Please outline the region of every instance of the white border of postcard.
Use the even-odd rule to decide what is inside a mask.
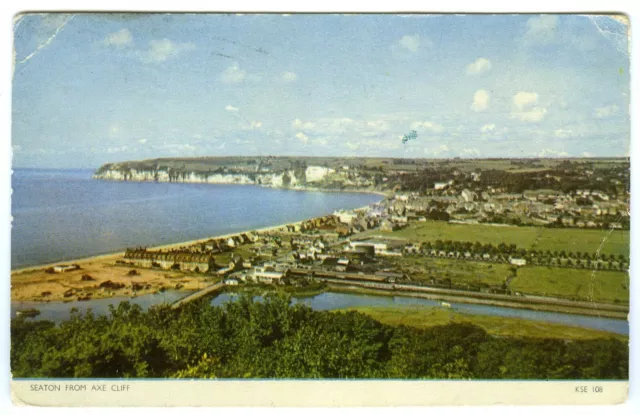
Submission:
[[[421,405],[500,405],[495,407],[474,408],[472,412],[485,410],[497,413],[552,411],[579,411],[583,414],[599,413],[638,413],[640,398],[637,383],[638,367],[637,348],[631,349],[630,388],[627,403],[614,407],[576,407],[514,408],[506,406],[516,404],[530,405],[613,404],[625,401],[627,382],[602,382],[607,393],[576,395],[575,387],[595,388],[597,382],[544,382],[473,381],[469,382],[417,381],[266,381],[136,381],[124,382],[102,381],[22,381],[13,383],[14,391],[24,403],[35,405],[80,406],[139,406],[176,405],[183,406],[206,405],[239,406],[335,406],[380,407],[399,405],[414,407],[405,409],[422,413]],[[623,12],[630,16],[632,29],[640,18],[638,3],[631,0],[585,1],[543,0],[517,4],[496,0],[479,2],[455,0],[427,3],[418,1],[370,2],[360,5],[354,1],[326,0],[322,2],[274,1],[263,3],[256,1],[209,2],[193,0],[171,1],[101,0],[89,3],[79,0],[61,0],[54,2],[39,0],[9,1],[0,5],[2,16],[0,53],[3,57],[0,122],[6,139],[2,141],[0,187],[2,195],[10,195],[10,167],[11,156],[10,131],[12,31],[10,23],[18,11],[48,11],[75,10],[98,11],[282,11],[409,12],[413,11],[434,12],[596,12],[600,11]],[[103,384],[113,392],[103,395],[88,393],[77,395],[24,395],[21,391],[38,382],[62,384]],[[10,383],[8,359],[9,344],[7,323],[0,338],[1,361],[0,369],[6,386]],[[10,226],[2,226],[0,261],[7,277],[9,274]],[[7,387],[4,387],[1,401],[2,409],[29,414],[44,410],[37,407],[12,407]],[[638,283],[632,283],[631,336],[637,337]],[[632,218],[636,215],[637,195],[639,191],[637,167],[632,165]],[[637,223],[632,220],[632,252],[638,252]],[[638,145],[634,143],[636,128],[632,121],[631,147],[632,159],[639,155]],[[638,65],[638,42],[632,42],[632,72]],[[10,219],[10,204],[8,196],[0,207],[3,218]],[[471,408],[430,408],[437,413],[467,411]],[[46,408],[48,414],[75,413],[76,409]],[[638,98],[638,83],[632,74],[632,106]],[[9,284],[1,284],[0,290],[4,302],[9,300]],[[631,275],[637,274],[638,255],[631,257]],[[2,315],[8,322],[10,308],[3,302]],[[358,409],[362,414],[385,409]],[[111,413],[112,409],[94,410],[93,412]],[[231,414],[239,409],[224,409]]]

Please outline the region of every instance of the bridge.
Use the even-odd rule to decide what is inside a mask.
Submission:
[[[176,309],[189,302],[196,300],[214,292],[222,288],[224,285],[221,281],[208,286],[187,296],[180,299],[171,304],[171,309]]]

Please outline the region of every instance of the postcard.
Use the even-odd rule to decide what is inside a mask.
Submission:
[[[42,406],[385,406],[523,404],[609,404],[625,402],[629,378],[630,236],[630,74],[628,17],[618,14],[74,13],[24,13],[15,17],[12,96],[11,385],[14,404]]]

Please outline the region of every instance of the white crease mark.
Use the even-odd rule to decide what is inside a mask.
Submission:
[[[14,24],[13,28],[14,32],[15,34],[15,32],[18,28],[22,22],[24,17],[23,15],[18,15],[14,20]]]
[[[22,64],[26,62],[32,58],[40,51],[50,44],[66,24],[76,16],[71,14],[61,25],[57,27],[54,33],[45,41],[38,46],[32,53],[27,56],[22,60],[17,63]]]
[[[629,51],[623,47],[626,43],[628,46],[628,37],[626,28],[629,27],[624,23],[620,22],[620,21],[608,16],[586,16],[594,25],[600,34],[606,38],[612,40],[615,47],[619,52],[629,56]],[[624,33],[617,33],[607,29],[603,27],[598,23],[597,18],[601,18],[608,19],[604,22],[614,23],[625,27]]]
[[[596,255],[594,268],[591,274],[589,289],[589,301],[593,304],[593,299],[595,279],[597,271],[597,266],[600,256],[601,251],[606,241],[613,232],[615,228],[611,226],[609,231],[602,240],[597,250],[596,251]],[[622,217],[619,213],[614,223],[619,223]],[[601,317],[599,313],[598,312],[598,317]],[[594,306],[595,309],[595,303]]]

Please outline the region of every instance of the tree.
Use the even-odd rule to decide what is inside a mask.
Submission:
[[[68,320],[57,326],[49,322],[34,322],[19,318],[11,320],[11,368],[15,377],[200,378],[352,378],[539,379],[624,379],[628,377],[628,346],[620,341],[598,339],[567,342],[562,340],[502,337],[489,336],[482,328],[468,323],[454,323],[426,328],[416,328],[403,325],[387,325],[356,311],[327,312],[314,310],[301,304],[293,304],[288,295],[273,290],[257,302],[250,292],[221,306],[212,306],[207,299],[193,301],[176,310],[168,306],[154,306],[145,312],[138,306],[124,302],[104,316],[74,312]]]

